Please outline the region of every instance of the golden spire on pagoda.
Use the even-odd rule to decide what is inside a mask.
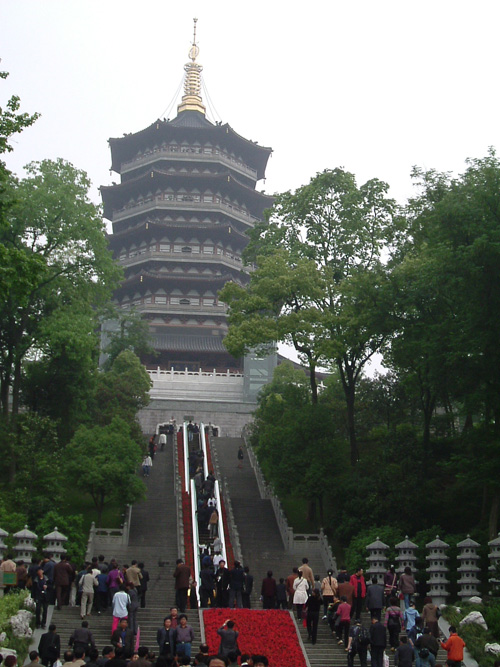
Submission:
[[[185,65],[184,93],[181,104],[178,107],[178,113],[187,110],[191,110],[198,111],[205,114],[206,108],[202,103],[201,92],[201,76],[202,66],[195,61],[199,53],[199,48],[196,42],[196,27],[197,19],[194,17],[194,29],[192,46],[189,51],[190,62]]]

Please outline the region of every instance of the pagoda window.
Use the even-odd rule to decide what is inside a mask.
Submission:
[[[166,296],[156,295],[155,296],[154,300],[156,304],[166,305],[167,301],[167,297]]]
[[[203,248],[203,254],[214,254],[214,246],[212,245],[204,245]]]
[[[160,252],[167,252],[169,253],[171,248],[170,243],[161,243],[160,242],[159,247]]]
[[[192,251],[192,247],[190,246],[184,246],[181,248],[181,252],[184,253],[191,253]]]
[[[199,254],[200,252],[200,246],[197,244],[191,246],[191,252],[194,254]]]
[[[149,304],[153,303],[153,299],[152,295],[148,295],[144,297],[144,303]]]
[[[217,305],[216,300],[213,296],[211,297],[203,297],[202,302],[204,307],[205,306],[212,307]]]
[[[149,251],[152,252],[156,252],[157,250],[157,245],[156,241],[151,241],[149,247]]]
[[[223,253],[223,248],[219,246],[217,246],[216,250],[216,254],[218,255],[222,255]]]
[[[180,305],[181,299],[180,297],[171,296],[170,299],[170,304],[173,305]]]
[[[204,195],[203,198],[203,202],[206,203],[212,203],[214,198],[213,199],[213,195]]]
[[[179,253],[184,252],[183,249],[185,246],[182,244],[174,244],[173,249],[174,252]]]
[[[184,297],[180,299],[179,302],[180,305],[189,305],[191,304],[191,300],[185,297]]]
[[[204,148],[203,151],[204,155],[205,154],[211,155],[212,153],[213,152],[211,148]]]

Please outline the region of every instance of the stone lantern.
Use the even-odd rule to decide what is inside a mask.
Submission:
[[[408,536],[405,536],[405,540],[395,545],[398,554],[395,560],[398,564],[396,570],[398,574],[403,574],[405,567],[410,567],[413,573],[415,570],[415,561],[418,559],[415,553],[418,545],[409,540]]]
[[[458,543],[457,547],[461,550],[457,558],[460,564],[457,570],[461,575],[457,582],[460,586],[459,597],[463,600],[470,598],[472,596],[479,596],[480,593],[476,586],[481,583],[476,574],[481,571],[477,564],[480,557],[477,553],[477,549],[480,545],[472,539],[468,535],[466,539]]]
[[[0,528],[0,558],[4,558],[3,557],[7,548],[7,546],[4,542],[4,538],[8,537],[8,532],[7,532]]]
[[[368,566],[366,573],[370,579],[373,577],[377,577],[378,583],[383,584],[384,576],[387,569],[387,557],[386,553],[390,546],[381,541],[379,537],[375,541],[365,547],[369,553],[367,558]]]
[[[29,530],[27,525],[25,525],[24,529],[14,534],[13,537],[18,541],[14,547],[14,551],[17,559],[21,559],[30,562],[33,555],[37,550],[34,543],[38,536],[33,532]]]
[[[495,539],[488,542],[488,546],[490,547],[489,560],[490,558],[490,565],[488,569],[491,574],[488,581],[492,586],[492,590],[495,591],[499,588],[500,584],[500,579],[497,568],[500,563],[500,532]]]
[[[436,535],[436,539],[430,542],[425,545],[430,553],[425,557],[429,564],[427,570],[429,577],[428,583],[430,587],[429,594],[432,598],[435,605],[446,604],[446,598],[448,594],[446,587],[449,583],[446,577],[448,570],[446,563],[449,557],[445,553],[449,546]]]
[[[54,531],[48,534],[43,537],[44,543],[45,543],[44,550],[53,554],[53,560],[59,563],[61,555],[66,551],[65,543],[69,540],[66,536],[59,532],[56,525]]]

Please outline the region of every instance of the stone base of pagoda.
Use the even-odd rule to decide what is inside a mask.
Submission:
[[[164,423],[174,417],[177,424],[181,424],[185,417],[191,418],[198,423],[202,422],[206,425],[211,424],[219,427],[219,436],[226,437],[240,437],[244,426],[253,420],[252,414],[256,408],[256,403],[246,400],[226,400],[217,395],[210,398],[206,395],[181,399],[172,393],[168,396],[166,392],[162,397],[153,397],[149,405],[140,411],[138,416],[142,430],[145,434],[150,435],[155,432],[157,424]]]

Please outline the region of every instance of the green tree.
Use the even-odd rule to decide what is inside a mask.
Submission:
[[[98,377],[95,397],[94,412],[98,424],[103,425],[110,424],[115,417],[119,417],[131,425],[137,424],[136,419],[137,412],[149,403],[149,392],[151,385],[150,377],[137,356],[131,350],[123,350],[114,360],[108,372],[100,373]],[[139,441],[142,441],[139,430]]]
[[[113,499],[131,504],[143,498],[145,493],[145,486],[137,474],[141,461],[141,448],[133,438],[129,424],[119,417],[115,417],[109,425],[90,427],[80,426],[65,451],[64,473],[74,482],[74,487],[91,496],[97,511],[97,525],[101,525],[102,512],[106,503]]]
[[[58,333],[58,324],[63,318],[70,319],[74,310],[80,314],[84,313],[94,323],[99,308],[107,301],[121,274],[107,247],[100,211],[89,199],[88,194],[90,183],[86,174],[62,160],[30,164],[27,168],[27,177],[18,183],[12,192],[15,202],[7,211],[4,224],[0,229],[0,246],[2,254],[0,301],[0,399],[3,415],[9,414],[9,391],[12,397],[11,415],[17,415],[20,403],[20,392],[24,361],[44,353],[48,332]],[[87,335],[88,327],[84,327],[81,336]]]
[[[274,340],[291,340],[302,359],[308,363],[313,379],[316,365],[335,366],[339,371],[346,403],[352,466],[358,462],[358,447],[355,422],[355,399],[356,387],[366,363],[382,347],[387,335],[387,292],[383,253],[389,251],[396,237],[395,202],[387,197],[388,185],[374,178],[358,188],[353,174],[339,168],[318,173],[307,186],[278,196],[266,222],[256,227],[246,253],[246,259],[257,264],[257,271],[253,271],[247,291],[229,284],[221,293],[221,297],[230,307],[230,331],[225,340],[228,348],[233,353],[247,350],[259,342],[268,343]],[[312,378],[313,400],[317,400]]]
[[[64,535],[68,538],[65,548],[67,554],[74,564],[78,566],[84,562],[87,543],[87,536],[85,533],[83,525],[83,515],[64,515],[51,509],[37,522],[35,531],[38,536],[38,548],[40,553],[45,550],[45,545],[43,541],[43,536],[49,534],[56,528]]]
[[[139,357],[146,354],[151,354],[155,352],[151,344],[149,328],[147,323],[137,312],[131,311],[124,312],[114,308],[110,303],[109,310],[106,314],[106,320],[112,322],[116,327],[106,327],[106,334],[108,342],[103,351],[105,358],[103,365],[105,370],[109,370],[117,356],[124,350],[131,350]]]

